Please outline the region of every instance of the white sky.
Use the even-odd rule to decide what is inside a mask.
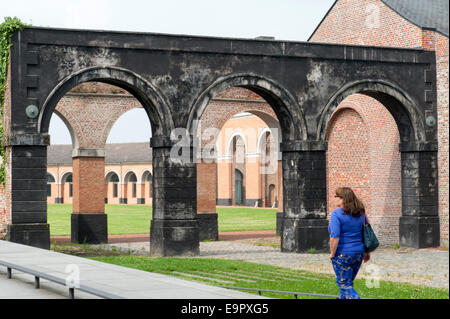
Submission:
[[[245,38],[253,38],[259,36],[272,36],[279,40],[306,41],[335,0],[176,0],[10,0],[0,0],[0,21],[6,16],[17,17],[24,22],[37,26],[82,29],[92,29],[147,32]],[[149,124],[143,110],[136,110],[125,114],[117,121],[112,130],[107,142],[135,142],[148,141],[150,137],[148,128]],[[50,125],[51,144],[71,144],[70,136],[64,124],[54,115]]]

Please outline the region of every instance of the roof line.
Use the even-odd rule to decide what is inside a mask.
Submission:
[[[317,26],[314,30],[313,32],[310,36],[307,41],[309,42],[312,37],[316,32],[321,25],[327,17],[336,4],[339,0],[335,0],[335,1],[327,12]]]
[[[442,32],[434,27],[430,27],[422,26],[416,23],[410,19],[403,15],[398,11],[395,9],[384,0],[380,0],[380,1],[394,12],[407,21],[423,30],[431,30],[441,34],[449,38],[449,35]]]
[[[394,12],[407,21],[423,30],[432,30],[448,38],[449,38],[449,35],[435,28],[421,26],[411,20],[396,10],[383,0],[380,0],[381,2]],[[308,39],[307,41],[309,42],[316,32],[321,25],[328,16],[331,11],[339,0],[336,0],[327,12]]]

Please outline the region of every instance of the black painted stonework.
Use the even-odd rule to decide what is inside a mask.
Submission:
[[[303,151],[288,151],[283,153],[283,176],[284,214],[277,217],[284,219],[278,221],[279,229],[281,236],[281,250],[287,252],[305,252],[312,248],[316,249],[316,251],[327,251],[329,238],[328,229],[328,222],[326,218],[326,150],[317,150],[313,151],[305,150]],[[325,144],[322,148],[326,148]]]
[[[24,224],[9,224],[8,227],[7,240],[13,242],[31,246],[44,249],[50,249],[50,230],[48,224],[28,224],[22,223]]]
[[[405,151],[401,153],[402,161],[402,216],[399,222],[399,229],[400,245],[405,246],[419,248],[435,247],[440,245],[440,228],[438,212],[438,182],[437,159],[437,152],[421,151],[423,152],[407,152]]]
[[[325,250],[328,238],[326,220],[326,133],[331,115],[346,97],[356,93],[364,94],[380,101],[391,113],[398,127],[401,141],[399,148],[402,153],[402,217],[400,221],[400,244],[408,246],[435,245],[439,235],[437,195],[437,125],[426,125],[425,118],[431,116],[437,118],[435,53],[425,50],[260,40],[229,39],[144,33],[62,30],[43,28],[26,28],[15,32],[11,40],[10,97],[13,102],[5,113],[10,114],[10,124],[5,131],[7,152],[12,151],[6,163],[11,175],[11,193],[12,221],[9,238],[31,245],[47,246],[49,233],[38,225],[35,233],[27,224],[46,225],[46,146],[50,144],[48,132],[50,120],[59,101],[66,93],[79,84],[90,81],[99,81],[122,87],[135,96],[142,104],[151,121],[154,176],[154,192],[151,249],[155,255],[198,255],[199,229],[196,208],[196,168],[193,155],[194,145],[192,138],[182,150],[185,159],[178,161],[170,157],[170,148],[180,141],[171,134],[176,127],[188,130],[180,136],[196,136],[197,124],[213,96],[231,87],[246,87],[266,100],[277,115],[281,127],[283,174],[283,208],[282,251],[298,252],[310,249]],[[31,104],[38,106],[39,117],[27,118],[25,110]],[[80,229],[96,228],[87,217]],[[227,205],[223,198],[216,203]]]
[[[217,241],[219,239],[218,228],[218,214],[216,213],[200,213],[202,214],[197,214],[197,217],[199,229],[199,237],[200,241],[211,240]]]
[[[199,228],[197,220],[161,220],[153,219],[151,222],[150,234],[151,232],[150,250],[150,254],[154,256],[194,256],[199,254]]]
[[[152,138],[153,156],[153,219],[151,223],[150,252],[154,256],[199,255],[199,226],[196,211],[197,204],[196,165],[187,158],[185,162],[175,162],[171,160],[171,148],[167,147],[160,147]],[[188,154],[193,154],[192,148],[188,148]]]
[[[405,246],[417,248],[423,248],[434,247],[439,246],[440,242],[439,229],[439,217],[431,217],[401,216],[400,219],[399,231],[400,233],[400,245]]]
[[[282,232],[283,224],[283,212],[277,212],[276,215],[276,234],[277,236],[281,236]]]
[[[81,244],[85,243],[90,244],[99,244],[108,242],[107,219],[107,215],[102,213],[103,214],[71,214],[71,242]]]

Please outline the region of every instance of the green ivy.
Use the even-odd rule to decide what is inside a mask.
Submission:
[[[5,17],[4,22],[0,26],[0,139],[0,154],[2,161],[0,169],[0,181],[4,186],[6,177],[5,168],[6,170],[5,146],[3,145],[4,135],[4,123],[3,119],[4,109],[4,98],[6,87],[7,75],[9,59],[9,53],[11,45],[10,40],[13,34],[17,30],[22,30],[27,25],[23,23],[16,17],[12,18],[10,17]]]

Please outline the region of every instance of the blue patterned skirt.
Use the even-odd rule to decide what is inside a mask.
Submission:
[[[360,299],[359,295],[353,288],[353,282],[361,266],[363,259],[363,253],[358,253],[356,254],[340,254],[331,259],[332,263],[336,276],[336,282],[340,290],[340,299]]]

